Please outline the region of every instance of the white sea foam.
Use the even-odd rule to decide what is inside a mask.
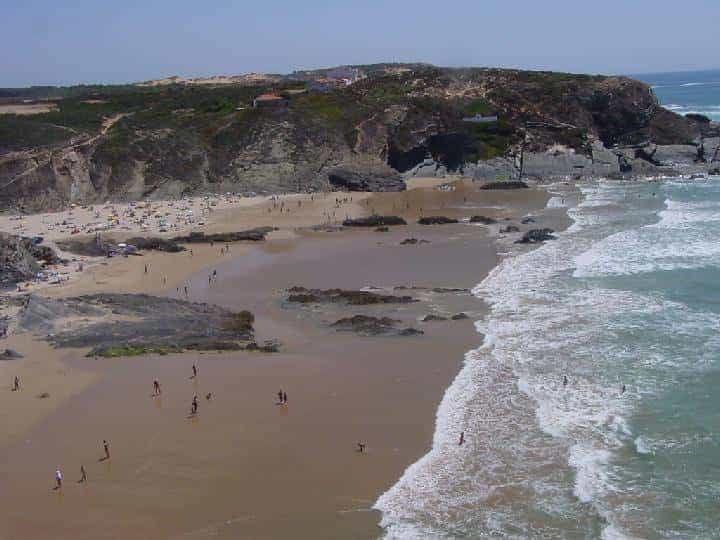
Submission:
[[[484,534],[508,537],[556,536],[559,529],[571,536],[592,536],[593,520],[604,519],[603,538],[628,538],[623,521],[637,517],[637,508],[632,501],[618,505],[624,488],[615,484],[613,456],[634,443],[639,452],[647,448],[628,423],[636,402],[671,385],[667,370],[692,372],[707,363],[713,347],[694,358],[677,358],[678,340],[720,334],[720,322],[715,315],[689,310],[683,304],[658,297],[589,284],[575,279],[574,275],[601,276],[617,273],[624,275],[646,264],[655,269],[664,255],[654,249],[675,250],[678,246],[643,244],[645,236],[667,234],[666,226],[684,228],[678,215],[663,214],[655,226],[635,219],[636,184],[602,183],[582,188],[586,199],[569,212],[575,223],[555,241],[500,263],[473,292],[492,306],[487,319],[475,322],[478,331],[486,335],[482,346],[466,355],[464,367],[447,391],[438,410],[432,451],[408,468],[396,485],[380,497],[375,507],[383,511],[382,524],[389,538],[453,537]],[[623,337],[646,333],[666,336],[641,355]],[[547,518],[547,531],[542,529],[532,511],[541,510]],[[667,201],[665,212],[684,212],[686,207]],[[466,431],[466,445],[459,449],[456,439],[460,430]],[[632,254],[647,249],[651,263]],[[575,473],[570,480],[562,473],[569,465]],[[713,211],[701,203],[693,211]],[[621,395],[621,383],[633,389]]]

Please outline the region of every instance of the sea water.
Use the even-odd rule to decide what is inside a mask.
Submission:
[[[720,121],[720,70],[704,71],[634,75],[634,77],[650,84],[662,105],[671,110],[680,114],[696,113],[704,115],[713,120]]]
[[[377,501],[386,535],[391,538],[447,538],[492,536],[507,538],[720,538],[720,233],[720,177],[703,180],[669,180],[661,183],[598,181],[581,186],[582,197],[569,211],[573,226],[539,248],[506,258],[473,292],[492,306],[488,316],[475,324],[484,337],[483,346],[466,354],[464,367],[446,393],[438,410],[432,451],[407,469],[399,482]],[[464,430],[466,443],[460,446],[457,437]]]

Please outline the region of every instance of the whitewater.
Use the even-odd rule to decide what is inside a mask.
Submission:
[[[492,536],[510,538],[717,538],[720,521],[716,511],[720,484],[720,324],[720,177],[703,180],[671,179],[661,183],[599,181],[581,186],[575,200],[570,192],[555,193],[548,207],[567,199],[573,226],[539,248],[509,256],[474,289],[473,294],[490,305],[489,315],[475,323],[483,344],[466,354],[464,365],[438,407],[432,450],[407,469],[399,481],[377,501],[386,538],[446,538]],[[466,444],[457,446],[458,432],[465,431]]]

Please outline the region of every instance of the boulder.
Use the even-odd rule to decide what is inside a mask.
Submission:
[[[431,242],[424,239],[409,238],[407,238],[400,242],[400,245],[413,245],[430,243]]]
[[[341,166],[333,169],[328,172],[328,181],[333,188],[344,191],[367,192],[376,192],[403,191],[407,188],[405,182],[400,174],[396,171],[388,167],[387,169],[376,167],[365,169],[352,169],[348,167]]]
[[[407,224],[405,220],[398,216],[384,216],[372,215],[374,216],[352,219],[347,219],[343,222],[343,226],[348,227],[382,227],[403,225]]]
[[[24,357],[22,354],[13,349],[7,348],[4,352],[0,353],[0,360],[9,360],[20,359]]]
[[[469,317],[466,313],[462,312],[456,314],[451,317],[451,320],[461,320],[468,319]]]
[[[308,289],[296,286],[289,289],[289,294],[287,301],[291,303],[311,304],[332,303],[342,303],[350,305],[400,304],[404,304],[417,302],[417,300],[409,296],[401,296],[387,295],[366,291],[334,289]]]
[[[126,243],[135,247],[140,250],[149,250],[173,253],[184,251],[186,249],[174,241],[156,237],[142,238],[144,237],[134,237],[127,240]]]
[[[213,242],[222,243],[227,243],[241,241],[264,241],[268,233],[277,230],[273,227],[260,227],[243,231],[222,233],[206,234],[202,232],[193,232],[189,235],[176,237],[172,239],[173,242],[188,243],[209,243]]]
[[[490,217],[479,215],[474,215],[476,216],[472,216],[469,220],[470,223],[479,223],[487,225],[489,225],[497,223],[498,222],[494,219]]]
[[[422,217],[418,220],[418,224],[423,225],[430,225],[449,224],[458,223],[458,219],[451,218],[444,216],[429,216],[427,217]]]
[[[545,241],[555,239],[552,233],[554,232],[552,229],[548,228],[542,229],[533,229],[525,233],[521,239],[516,241],[516,243],[521,244],[530,244],[541,243]]]
[[[420,320],[423,322],[446,321],[449,320],[445,317],[433,314],[429,314],[424,317]]]

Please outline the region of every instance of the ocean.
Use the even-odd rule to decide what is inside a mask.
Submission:
[[[439,408],[432,451],[407,469],[400,481],[375,504],[383,513],[382,525],[388,538],[466,538],[486,535],[507,538],[720,538],[720,390],[720,176],[701,181],[673,180],[662,182],[596,182],[582,186],[578,202],[573,205],[569,194],[559,192],[548,204],[560,205],[565,197],[574,225],[538,249],[505,259],[473,292],[491,305],[490,315],[475,326],[486,337],[482,346],[467,353],[464,367],[446,393]],[[459,432],[465,431],[465,445],[458,446]]]
[[[386,538],[720,538],[720,218],[720,176],[700,180],[668,179],[662,182],[624,182],[599,180],[581,185],[578,193],[558,184],[548,206],[568,206],[572,227],[537,249],[507,257],[474,290],[475,295],[490,305],[489,315],[475,324],[484,344],[466,354],[464,366],[438,408],[432,450],[408,468],[398,482],[377,501]],[[720,120],[720,71],[697,74],[664,74],[648,77],[664,105],[679,112],[697,112]],[[465,432],[465,444],[458,446],[459,432]]]
[[[648,83],[657,95],[662,105],[671,110],[680,114],[696,113],[704,115],[713,120],[720,121],[720,70],[649,74],[634,75],[633,77]]]

